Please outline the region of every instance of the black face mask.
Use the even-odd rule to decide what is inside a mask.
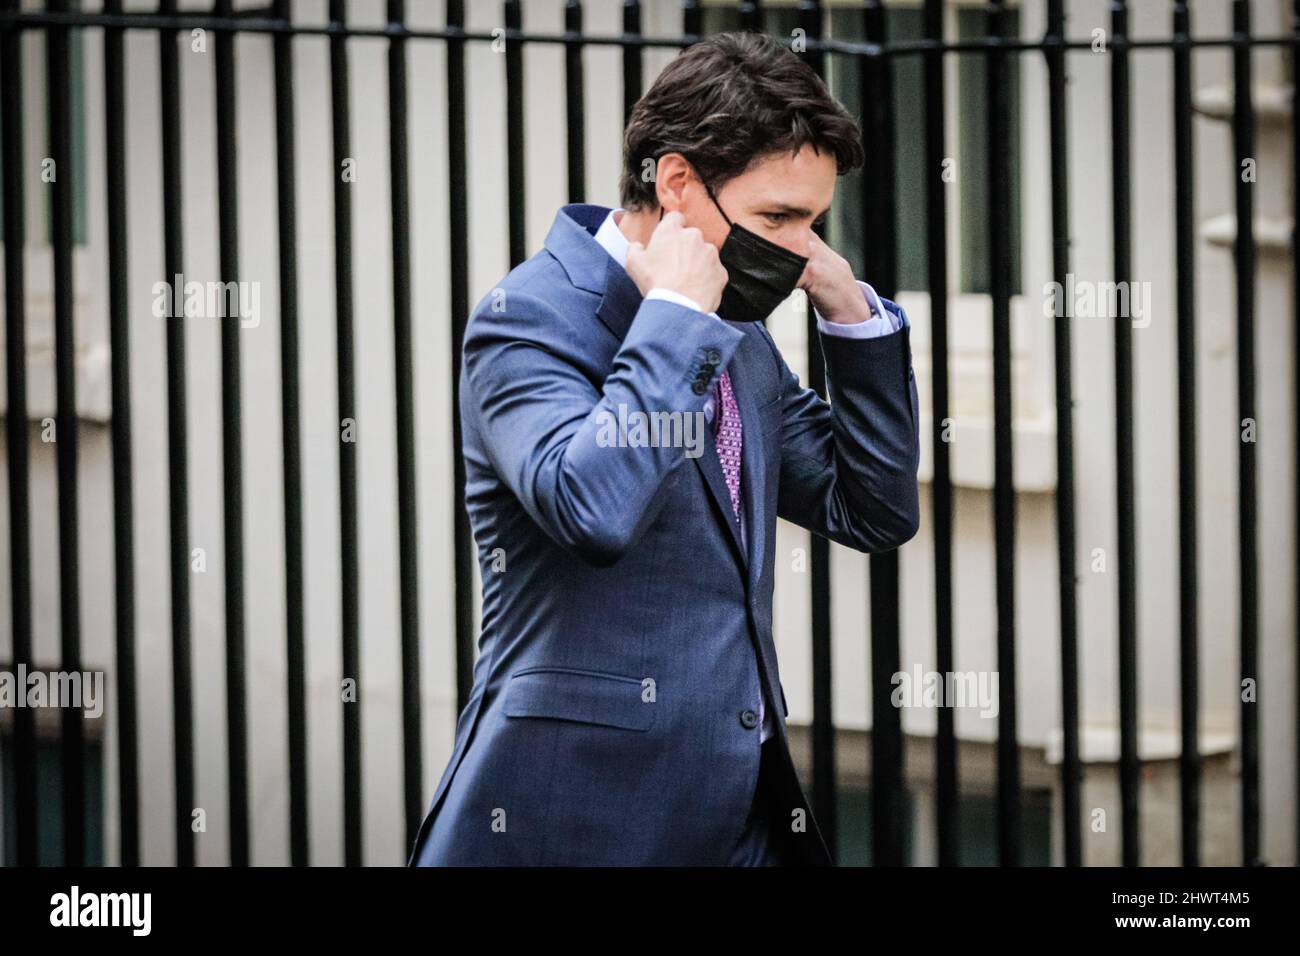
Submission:
[[[711,189],[705,185],[708,195],[730,226],[730,231],[719,253],[720,262],[728,272],[729,280],[723,292],[717,313],[721,318],[731,321],[760,321],[766,319],[794,290],[805,269],[808,259],[762,237],[740,225],[733,223],[719,205]]]

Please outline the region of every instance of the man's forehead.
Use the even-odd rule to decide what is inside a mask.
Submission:
[[[750,207],[784,211],[796,215],[814,215],[823,213],[831,202],[837,177],[833,157],[825,156],[826,162],[808,161],[817,155],[793,157],[788,153],[780,153],[762,158],[736,180],[736,184],[742,187],[746,202]]]
[[[745,190],[744,201],[751,209],[769,212],[781,212],[796,216],[816,216],[827,212],[833,197],[835,179],[831,178],[829,187],[792,182],[755,183],[753,187]]]

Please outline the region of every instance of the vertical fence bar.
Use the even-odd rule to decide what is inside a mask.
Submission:
[[[1063,806],[1062,829],[1065,866],[1082,866],[1082,828],[1081,805],[1082,773],[1079,733],[1079,665],[1077,623],[1074,438],[1073,433],[1074,415],[1071,315],[1063,291],[1068,287],[1070,262],[1069,169],[1067,110],[1064,0],[1049,0],[1045,58],[1049,76],[1049,148],[1052,198],[1053,276],[1061,293],[1054,325],[1054,359],[1057,475],[1056,512],[1058,555],[1063,747],[1061,778]]]
[[[119,795],[121,866],[132,867],[139,865],[138,751],[136,723],[136,699],[131,418],[130,400],[127,230],[124,68],[124,29],[116,27],[104,28],[105,175],[106,181],[112,416],[116,657],[118,684]],[[105,0],[104,13],[121,14],[121,0]]]
[[[188,509],[188,457],[184,313],[181,307],[183,258],[181,88],[177,44],[181,33],[176,29],[164,29],[159,32],[160,56],[161,137],[164,225],[164,272],[173,295],[166,333],[171,626],[172,643],[175,788],[175,837],[178,866],[194,866],[195,849],[191,818],[194,802],[194,753]],[[177,0],[160,0],[159,13],[172,17],[177,11]]]
[[[1115,315],[1115,343],[1117,563],[1119,603],[1120,773],[1122,817],[1122,855],[1124,866],[1139,866],[1140,855],[1138,709],[1135,511],[1134,448],[1134,405],[1131,330],[1131,319],[1125,314]],[[1131,282],[1131,159],[1128,13],[1126,0],[1112,0],[1111,102],[1112,122],[1113,240],[1115,281],[1127,285]]]
[[[927,53],[924,60],[926,224],[931,337],[933,478],[931,487],[934,530],[935,622],[936,669],[941,673],[954,673],[953,622],[953,531],[954,507],[949,444],[947,440],[949,411],[948,334],[947,182],[944,177],[946,158],[945,130],[944,51],[936,48]],[[953,708],[938,708],[935,745],[936,815],[939,866],[957,866],[960,860],[958,751]],[[924,38],[936,44],[943,44],[943,0],[926,0],[924,12]]]
[[[306,685],[305,672],[302,493],[301,473],[297,245],[296,236],[296,180],[295,117],[293,87],[293,35],[284,32],[276,34],[273,41],[274,61],[280,308],[281,381],[285,558],[285,585],[290,806],[290,849],[292,866],[309,866],[307,779]],[[292,18],[291,0],[274,0],[273,16],[287,24]]]
[[[813,700],[812,751],[812,778],[813,810],[832,856],[838,858],[838,796],[833,709],[833,659],[831,631],[830,544],[825,537],[810,534],[809,578]],[[805,319],[808,356],[808,384],[823,400],[827,397],[825,371],[815,313],[807,308]],[[819,0],[802,0],[799,7],[799,24],[808,40],[819,40],[822,35],[822,9]],[[806,49],[803,55],[806,62],[824,79],[826,60],[823,50]]]
[[[361,686],[359,643],[359,565],[353,307],[352,177],[343,175],[352,157],[350,134],[350,84],[346,28],[346,0],[331,0],[329,8],[331,100],[334,194],[334,256],[335,278],[337,409],[340,430],[339,457],[341,644],[343,676]],[[361,712],[358,699],[344,703],[343,720],[344,857],[347,866],[362,865]]]
[[[244,578],[242,456],[242,415],[240,350],[241,316],[228,300],[221,321],[221,357],[225,606],[226,621],[228,762],[231,866],[246,866],[249,862],[249,830],[244,607]],[[238,280],[237,123],[235,93],[235,31],[219,28],[214,37],[216,84],[217,160],[220,274],[227,288]],[[214,14],[225,19],[233,16],[232,0],[216,0]]]
[[[891,703],[892,676],[901,670],[899,600],[899,561],[897,550],[870,555],[871,685],[872,714],[871,753],[873,836],[873,864],[879,866],[903,866],[903,835],[906,825],[903,778],[904,756],[901,711]],[[894,118],[890,61],[883,52],[859,58],[867,148],[863,179],[863,224],[883,240],[864,244],[864,272],[874,287],[884,295],[894,295],[897,279],[894,150]],[[866,40],[883,46],[887,38],[884,0],[867,0],[862,11]]]
[[[1254,177],[1247,177],[1243,168],[1248,160],[1255,164],[1255,118],[1251,87],[1250,9],[1248,0],[1233,0],[1233,78],[1234,86],[1233,143],[1236,162],[1236,231],[1234,249],[1236,269],[1238,418],[1242,428],[1257,421],[1255,409],[1255,294],[1256,252],[1253,215]],[[1258,631],[1257,510],[1255,441],[1242,436],[1239,445],[1240,679],[1253,681],[1256,693],[1248,701],[1243,693],[1240,707],[1242,756],[1241,779],[1242,865],[1259,865],[1259,703]]]
[[[463,341],[469,310],[468,271],[468,211],[465,184],[467,172],[466,128],[465,40],[450,37],[447,42],[447,95],[449,271],[450,277],[450,370],[454,484],[453,495],[457,712],[461,713],[468,704],[473,685],[474,645],[473,544],[465,504],[465,466],[462,450],[462,419],[460,405],[460,370]],[[464,31],[464,0],[447,0],[447,31]]]
[[[418,549],[416,461],[411,303],[406,40],[399,35],[390,39],[388,62],[392,249],[393,265],[395,400],[397,449],[402,679],[404,781],[407,846],[414,842],[421,820],[421,726],[420,722]],[[405,30],[405,0],[388,0],[388,22],[391,29]]]
[[[565,8],[565,29],[567,36],[565,46],[566,132],[568,201],[572,203],[585,202],[585,100],[582,31],[583,27],[583,13],[581,0],[567,0]]]
[[[994,42],[986,55],[989,111],[988,150],[988,192],[993,371],[994,441],[994,508],[996,569],[997,655],[999,692],[997,778],[999,860],[1004,867],[1021,865],[1020,764],[1016,718],[1015,547],[1016,502],[1013,480],[1013,420],[1010,309],[1012,261],[1010,203],[1004,200],[1010,195],[1010,91],[1006,49]],[[988,5],[987,34],[992,42],[1008,37],[1008,17],[1004,0],[996,0]]]
[[[61,670],[72,672],[81,671],[80,606],[77,505],[77,454],[78,432],[73,300],[72,223],[74,192],[70,115],[70,27],[53,25],[46,27],[49,149],[56,175],[50,184],[53,269],[56,388],[56,447],[58,486],[60,590]],[[63,811],[64,865],[81,866],[85,863],[85,784],[83,715],[77,708],[63,708],[60,713]],[[67,0],[51,0],[48,10],[55,13],[67,13]]]
[[[643,48],[639,41],[641,37],[641,5],[639,0],[624,0],[623,11],[623,34],[633,41],[623,47],[622,67],[623,73],[624,125],[625,127],[636,102],[640,98],[643,86]]]
[[[511,269],[526,259],[526,180],[524,162],[524,106],[522,54],[524,41],[507,37],[505,51],[507,138],[507,149],[509,256]],[[504,0],[504,17],[507,31],[522,31],[521,0]]]
[[[14,667],[34,668],[31,617],[29,455],[26,389],[25,294],[24,252],[26,241],[23,178],[23,94],[20,27],[14,23],[0,30],[0,127],[3,131],[3,188],[6,364],[6,449],[9,501],[11,618]],[[14,708],[14,762],[15,784],[16,860],[20,866],[30,867],[38,865],[37,746],[35,715],[31,708]],[[7,14],[18,12],[20,0],[0,0],[0,10]]]
[[[1293,260],[1300,249],[1300,122],[1293,108],[1291,128],[1292,136],[1292,200],[1293,228],[1290,240]],[[1295,0],[1293,12],[1293,32],[1297,41],[1291,46],[1291,67],[1294,90],[1300,90],[1300,0]],[[1300,341],[1300,269],[1292,268],[1293,331]],[[1297,496],[1295,502],[1296,525],[1295,529],[1296,551],[1296,600],[1300,602],[1300,482],[1297,482]],[[1295,778],[1296,794],[1300,795],[1300,694],[1298,694],[1295,724]],[[1300,866],[1300,796],[1296,802],[1295,836],[1296,842],[1295,862]],[[1300,422],[1300,374],[1296,374],[1294,402],[1296,420]],[[1300,476],[1300,428],[1295,435],[1296,442],[1295,473]],[[1300,653],[1296,658],[1295,686],[1300,688]],[[1297,633],[1297,646],[1300,646],[1300,633]]]
[[[684,34],[687,38],[698,38],[702,31],[702,9],[700,0],[683,0],[682,7]]]
[[[1200,794],[1198,620],[1198,595],[1196,389],[1194,155],[1193,151],[1191,49],[1185,44],[1190,37],[1190,12],[1187,0],[1174,0],[1172,14],[1174,43],[1173,58],[1174,86],[1175,216],[1178,441],[1180,638],[1179,645],[1181,747],[1180,766],[1181,852],[1183,866],[1199,866]]]

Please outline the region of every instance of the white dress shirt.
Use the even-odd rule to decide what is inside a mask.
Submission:
[[[824,334],[852,338],[865,338],[889,334],[898,330],[900,323],[896,316],[884,309],[875,290],[865,282],[858,280],[872,312],[871,318],[854,323],[836,323],[828,321],[813,307],[819,331]],[[624,209],[613,209],[598,229],[595,239],[621,267],[625,268],[630,242],[619,227]],[[645,299],[665,299],[701,312],[698,302],[689,297],[665,288],[655,287],[646,294]],[[776,731],[760,693],[759,711],[762,728],[760,742],[764,742]],[[714,412],[712,391],[704,406],[705,420],[711,424]],[[742,546],[746,547],[744,501],[741,497],[740,525]],[[714,311],[707,314],[721,320]]]

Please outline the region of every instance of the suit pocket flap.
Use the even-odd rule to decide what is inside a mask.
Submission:
[[[655,719],[655,704],[643,701],[641,695],[642,684],[639,678],[578,669],[546,667],[520,670],[510,678],[505,695],[505,714],[509,717],[544,717],[644,731],[651,727]]]

